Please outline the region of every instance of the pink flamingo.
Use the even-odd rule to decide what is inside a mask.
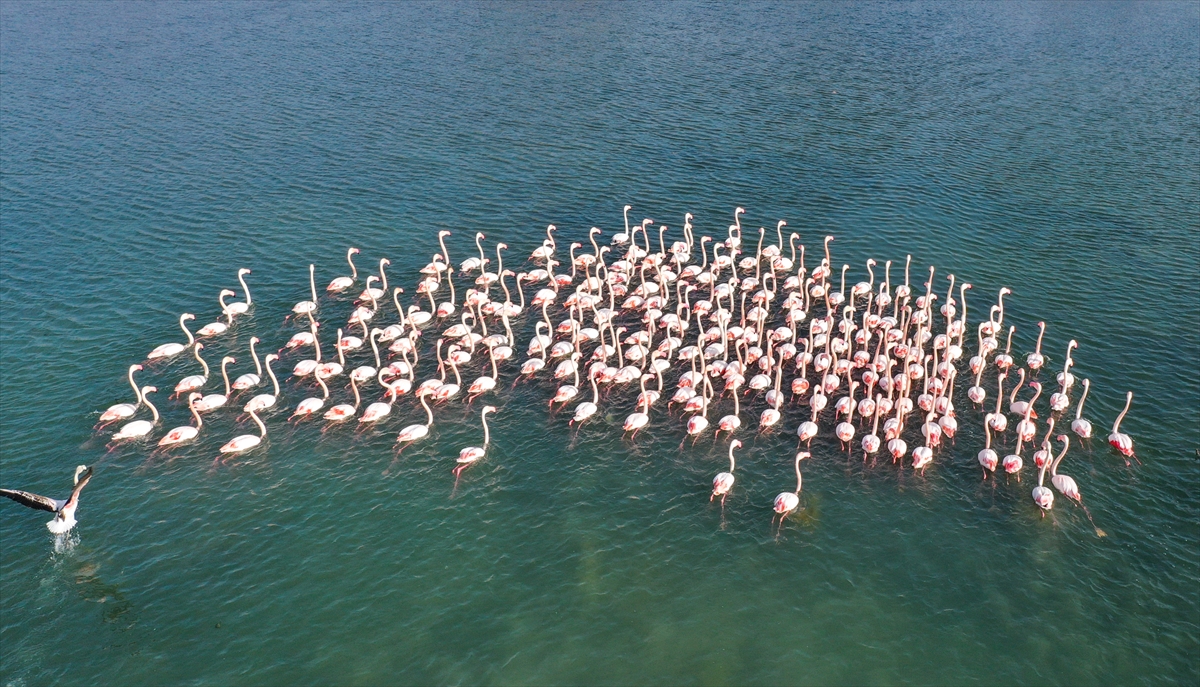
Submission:
[[[1114,422],[1111,433],[1108,438],[1109,443],[1123,455],[1126,459],[1126,464],[1129,465],[1128,457],[1134,456],[1133,442],[1130,436],[1119,432],[1119,426],[1130,407],[1133,396],[1133,391],[1127,392],[1127,401],[1123,410]]]
[[[718,494],[722,499],[722,506],[724,505],[725,499],[735,483],[734,471],[735,467],[734,449],[742,447],[742,442],[735,439],[729,444],[729,455],[730,467],[729,472],[721,472],[714,478],[713,485],[713,490],[710,496],[710,503]]]
[[[789,514],[796,509],[799,504],[799,494],[802,488],[802,477],[800,469],[800,461],[811,456],[809,452],[797,452],[795,459],[795,472],[797,479],[797,484],[795,492],[783,492],[777,495],[774,501],[773,508],[774,512],[780,515],[780,523],[782,526],[783,519]]]

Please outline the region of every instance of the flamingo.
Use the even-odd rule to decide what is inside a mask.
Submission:
[[[338,362],[319,363],[313,370],[314,376],[320,379],[328,379],[342,374],[344,370],[344,349],[341,344],[343,330],[339,328],[336,334],[335,347],[338,357]]]
[[[0,489],[0,495],[28,507],[53,513],[55,517],[46,523],[47,528],[54,534],[64,534],[72,529],[77,523],[75,516],[78,507],[80,493],[90,480],[93,474],[93,469],[85,465],[78,465],[74,474],[74,487],[68,499],[64,500],[55,499],[23,491]]]
[[[181,395],[201,388],[206,384],[210,371],[207,363],[200,356],[200,350],[204,349],[204,344],[197,342],[193,347],[193,354],[195,358],[202,366],[203,373],[199,375],[191,375],[184,378],[175,385],[173,395]]]
[[[432,411],[427,401],[427,393],[418,394],[420,402],[426,413],[428,421],[424,424],[414,424],[407,426],[399,432],[397,439],[397,443],[402,445],[412,443],[427,436],[432,425],[433,421]]]
[[[169,431],[158,443],[158,447],[165,447],[175,445],[195,439],[199,430],[203,424],[201,417],[195,407],[195,401],[201,398],[201,394],[193,392],[189,396],[188,405],[196,423],[194,426],[188,425],[177,427]]]
[[[797,484],[795,492],[783,492],[777,495],[774,501],[773,508],[775,513],[780,515],[780,525],[786,517],[799,506],[799,494],[802,488],[802,477],[800,469],[800,461],[810,457],[810,453],[801,451],[797,453],[795,457],[795,472],[797,479]]]
[[[329,390],[323,379],[317,378],[318,385],[321,387],[323,394],[322,398],[310,397],[305,399],[300,402],[293,413],[288,419],[290,420],[298,416],[306,416],[311,415],[319,411],[324,405],[329,396]]]
[[[723,507],[726,497],[734,485],[735,480],[734,473],[735,465],[734,450],[742,447],[742,441],[734,439],[729,446],[729,455],[730,467],[729,472],[722,472],[717,474],[713,481],[713,490],[710,496],[710,503],[717,495],[721,496]]]
[[[1044,478],[1047,466],[1043,465],[1039,470],[1038,484],[1032,491],[1032,497],[1035,503],[1041,510],[1042,517],[1044,518],[1045,512],[1049,510],[1053,507],[1054,495],[1052,490],[1044,486]]]
[[[462,449],[457,459],[458,466],[453,471],[456,477],[467,467],[483,458],[485,456],[490,440],[490,434],[486,418],[487,414],[496,411],[496,406],[484,406],[481,412],[481,420],[484,432],[484,438],[482,447],[471,446]]]
[[[251,354],[256,368],[256,372],[240,375],[232,384],[232,390],[246,390],[257,386],[261,384],[262,367],[258,356],[255,349],[255,345],[261,341],[258,337],[251,337],[249,341]]]
[[[360,396],[356,381],[352,377],[350,384],[355,401],[353,405],[345,404],[339,404],[334,406],[324,413],[324,419],[334,422],[341,422],[354,417],[361,402]]]
[[[195,319],[195,315],[190,313],[184,313],[180,315],[179,325],[186,335],[188,340],[188,344],[172,343],[162,344],[153,349],[147,356],[147,360],[154,360],[172,357],[182,352],[195,343],[195,339],[184,323],[189,320]]]
[[[1019,480],[1019,473],[1023,465],[1023,460],[1020,454],[1024,437],[1018,433],[1016,446],[1013,453],[1005,456],[1002,462],[1002,466],[1008,474],[1018,474],[1018,482]]]
[[[232,322],[232,315],[228,313],[227,306],[224,301],[224,297],[228,296],[237,295],[231,290],[225,289],[220,291],[219,296],[219,301],[222,307],[223,314],[227,317],[228,323],[219,321],[215,321],[202,327],[196,332],[196,336],[201,337],[208,337],[220,335],[228,331],[228,327]]]
[[[231,385],[228,377],[227,370],[228,364],[237,361],[232,357],[226,356],[222,359],[221,366],[222,374],[225,386],[225,394],[211,394],[204,396],[201,400],[197,402],[195,407],[201,412],[207,412],[222,407],[227,403],[231,390]]]
[[[1027,355],[1027,365],[1031,370],[1035,371],[1039,369],[1043,366],[1045,359],[1041,352],[1041,347],[1046,325],[1045,322],[1038,322],[1039,334],[1036,345],[1035,351]]]
[[[387,389],[385,396],[388,400],[387,402],[378,401],[370,404],[364,411],[359,420],[360,424],[369,423],[376,423],[388,416],[392,409],[395,401],[399,394],[395,389],[396,383],[388,384],[384,384],[380,378],[379,384]]]
[[[362,384],[378,375],[381,363],[377,342],[379,336],[384,331],[377,328],[372,328],[367,336],[371,346],[375,362],[375,366],[367,365],[363,365],[355,368],[349,375],[352,380]]]
[[[991,447],[991,435],[990,428],[991,414],[989,413],[985,419],[984,428],[986,439],[985,448],[978,453],[978,461],[984,470],[984,479],[986,479],[989,471],[994,473],[999,461],[998,454]]]
[[[1069,441],[1067,435],[1060,435],[1056,438],[1063,444],[1062,450],[1050,465],[1051,481],[1054,488],[1067,497],[1081,503],[1081,495],[1075,480],[1070,476],[1063,474],[1061,475],[1056,472],[1059,464],[1066,455],[1069,445]],[[1049,448],[1049,443],[1047,440],[1047,448]]]
[[[1079,402],[1075,418],[1071,425],[1071,429],[1082,439],[1090,439],[1093,432],[1092,426],[1090,422],[1082,417],[1082,409],[1090,387],[1090,381],[1084,378],[1083,383],[1084,390]]]
[[[297,315],[309,315],[311,319],[311,315],[318,309],[317,299],[317,294],[315,286],[315,264],[309,264],[311,300],[297,302],[292,308],[292,312]]]
[[[382,258],[379,263],[379,269],[380,275],[378,279],[381,285],[380,288],[373,288],[368,285],[366,289],[360,294],[359,299],[363,301],[370,300],[374,302],[387,297],[387,281],[385,267],[390,264],[390,260],[386,258]],[[376,309],[373,306],[372,310]]]
[[[101,414],[98,420],[98,425],[103,425],[114,421],[131,417],[142,402],[140,391],[133,377],[134,372],[144,370],[143,366],[139,364],[134,364],[129,367],[128,374],[128,380],[134,391],[137,400],[136,404],[124,403],[112,405]]]
[[[1114,422],[1111,432],[1108,438],[1109,444],[1119,451],[1126,459],[1134,455],[1133,441],[1129,435],[1119,432],[1119,426],[1130,407],[1134,392],[1130,391],[1127,394],[1127,400],[1123,410]],[[1126,463],[1128,466],[1128,459]]]
[[[624,431],[634,433],[630,436],[635,437],[638,430],[648,424],[649,397],[645,393],[645,383],[652,375],[647,374],[640,377],[640,381],[642,392],[641,396],[642,400],[640,404],[641,410],[630,414],[626,419],[623,425]]]
[[[273,385],[273,394],[259,394],[250,399],[244,406],[243,411],[248,413],[252,410],[257,411],[265,410],[274,407],[279,395],[279,387],[278,382],[270,366],[271,362],[278,359],[278,354],[268,354],[264,360],[267,373],[271,380]]]
[[[347,259],[353,274],[349,277],[341,276],[333,279],[327,287],[327,291],[331,293],[337,293],[342,292],[349,288],[357,279],[357,269],[353,262],[353,256],[361,251],[358,248],[350,247],[347,253]]]
[[[595,414],[598,408],[598,390],[595,373],[589,373],[589,380],[591,384],[593,395],[592,400],[583,402],[576,406],[573,418],[570,420],[570,424],[581,423]]]
[[[156,408],[150,401],[146,394],[158,391],[156,386],[146,386],[141,388],[141,397],[145,405],[151,410],[153,417],[152,421],[138,420],[127,423],[121,427],[119,431],[112,436],[112,442],[145,437],[152,431],[159,421],[159,414]]]
[[[246,300],[243,302],[235,302],[227,305],[221,299],[222,311],[232,323],[233,317],[247,313],[249,308],[252,304],[252,300],[250,292],[243,276],[252,272],[247,268],[239,268],[237,277],[246,295]],[[225,295],[236,295],[234,292],[226,290]]]
[[[250,411],[249,416],[258,426],[260,431],[260,435],[245,434],[237,436],[231,439],[219,449],[220,453],[226,454],[235,453],[242,453],[251,449],[259,445],[266,437],[267,432],[264,424],[255,411]]]

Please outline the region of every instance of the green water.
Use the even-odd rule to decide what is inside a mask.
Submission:
[[[1200,17],[1197,4],[644,4],[9,4],[0,15],[0,484],[62,497],[75,464],[97,465],[72,534],[58,541],[42,527],[47,515],[0,503],[0,676],[2,684],[587,683],[727,684],[936,683],[1166,684],[1200,681],[1198,312]],[[669,242],[692,211],[697,234],[723,237],[738,205],[751,232],[785,218],[814,258],[826,233],[850,283],[865,279],[864,261],[912,258],[916,284],[936,265],[939,293],[949,272],[975,284],[968,296],[972,328],[1005,285],[1017,361],[1032,349],[1042,320],[1051,381],[1070,339],[1079,341],[1074,374],[1092,380],[1086,411],[1098,437],[1066,458],[1093,519],[1062,497],[1044,520],[1028,496],[1034,480],[980,480],[981,416],[958,390],[960,432],[925,474],[842,454],[826,427],[806,465],[800,511],[774,528],[771,499],[794,484],[795,429],[809,411],[789,404],[777,432],[755,433],[761,399],[744,405],[736,487],[723,507],[708,500],[713,475],[727,466],[725,440],[685,443],[681,416],[658,409],[636,440],[621,436],[637,390],[606,392],[597,419],[577,429],[545,406],[556,385],[547,378],[515,385],[517,361],[503,367],[497,391],[468,406],[460,399],[437,407],[431,437],[393,458],[394,434],[425,414],[405,396],[382,427],[361,431],[269,416],[266,448],[217,464],[217,447],[254,427],[226,409],[208,415],[198,441],[164,456],[136,444],[107,453],[96,413],[131,397],[124,371],[157,344],[180,340],[178,313],[216,320],[218,289],[237,288],[236,268],[252,268],[253,313],[204,350],[211,364],[233,353],[232,375],[247,373],[249,336],[273,351],[301,327],[284,316],[307,295],[307,264],[316,263],[318,286],[346,272],[345,247],[357,245],[364,277],[383,256],[409,299],[443,228],[455,262],[473,255],[475,230],[518,264],[556,223],[561,244],[623,229],[623,204],[670,227]],[[187,409],[164,391],[198,367],[184,356],[139,377],[158,386],[164,428],[187,423]],[[479,406],[496,404],[489,456],[456,481],[450,472],[459,449],[480,442]],[[1103,442],[1128,390],[1137,396],[1121,430],[1133,435],[1140,461],[1129,466]],[[322,296],[325,350],[352,304]],[[313,391],[287,374],[299,354],[278,367],[288,408]],[[537,319],[532,310],[515,321],[521,355]],[[417,380],[435,374],[427,354]]]

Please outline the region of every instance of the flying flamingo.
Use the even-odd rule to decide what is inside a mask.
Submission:
[[[78,507],[80,493],[90,480],[93,473],[92,468],[85,465],[78,465],[74,474],[74,487],[71,494],[67,500],[55,499],[23,491],[0,489],[0,495],[8,498],[24,506],[53,513],[55,517],[46,523],[47,528],[54,534],[64,534],[72,529],[77,523],[75,516]]]
[[[133,404],[127,403],[116,404],[111,406],[101,414],[98,420],[98,426],[106,424],[114,421],[131,417],[142,402],[140,391],[133,377],[133,373],[142,370],[143,366],[139,364],[130,365],[128,372],[128,379],[130,384],[134,391],[137,403]]]
[[[734,485],[735,479],[733,472],[735,468],[735,459],[733,453],[736,448],[742,447],[742,442],[735,439],[729,444],[729,455],[730,467],[729,472],[721,472],[713,479],[713,490],[710,496],[710,503],[716,496],[720,495],[722,499],[721,504],[724,505],[725,499],[728,494]]]
[[[260,432],[259,436],[248,434],[240,435],[235,437],[230,440],[219,449],[220,453],[226,454],[231,453],[242,453],[251,449],[259,445],[266,437],[267,432],[265,425],[255,412],[250,410],[249,414],[252,420],[258,425]]]
[[[163,447],[175,445],[192,440],[198,435],[198,432],[204,423],[195,407],[195,401],[201,398],[201,394],[193,392],[189,396],[188,406],[196,422],[195,426],[187,425],[177,427],[169,431],[158,443],[158,447]]]
[[[1126,464],[1129,465],[1128,457],[1134,456],[1133,442],[1130,436],[1119,432],[1119,426],[1130,407],[1133,396],[1133,391],[1127,392],[1127,401],[1123,410],[1114,422],[1111,433],[1108,438],[1108,442],[1126,458]]]
[[[797,478],[797,484],[795,492],[782,492],[775,498],[773,506],[774,512],[780,515],[780,525],[786,517],[799,506],[799,494],[802,488],[802,476],[800,470],[800,461],[810,457],[810,453],[801,451],[796,454],[795,461],[795,471]]]
[[[481,412],[481,420],[484,432],[484,439],[482,447],[471,446],[461,450],[457,460],[458,465],[453,472],[457,478],[465,468],[481,459],[485,456],[490,440],[490,434],[486,419],[487,413],[496,411],[496,407],[488,405],[484,407]]]

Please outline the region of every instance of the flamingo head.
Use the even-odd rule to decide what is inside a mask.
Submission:
[[[219,296],[233,296],[237,293],[229,289],[221,289]]]
[[[271,361],[279,359],[279,355],[273,353],[272,354],[268,354],[264,359],[267,363],[271,362]]]
[[[182,320],[193,320],[195,319],[195,315],[190,313],[184,313],[180,316]]]
[[[442,230],[438,232],[439,237],[443,237],[450,236],[451,232],[447,230]]]
[[[258,337],[254,336],[253,335],[250,339],[250,343],[255,344],[260,343],[261,341]]]
[[[731,442],[730,446],[734,449],[741,448],[743,444],[740,440],[735,439]]]
[[[131,370],[135,371],[139,371],[144,369],[142,365],[138,364],[136,364],[131,366]]]
[[[351,254],[359,254],[360,250],[359,249],[355,247],[351,247],[349,250],[350,255]]]

